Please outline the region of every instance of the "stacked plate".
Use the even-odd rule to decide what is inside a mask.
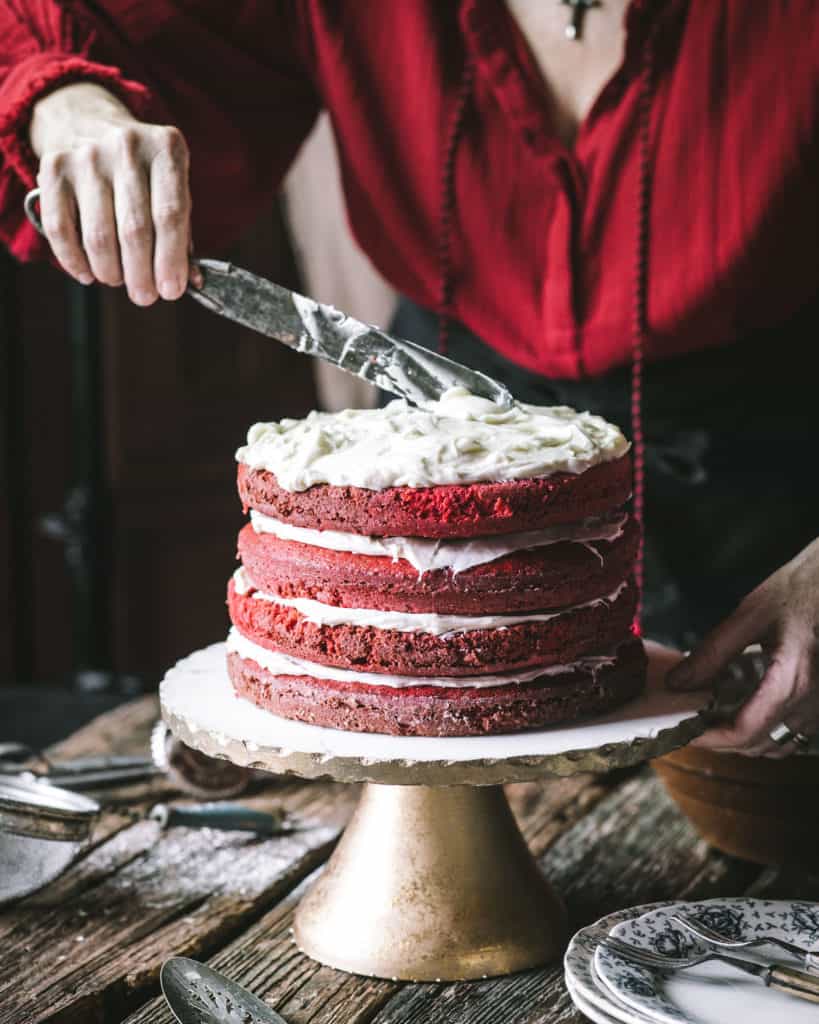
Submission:
[[[649,905],[615,913],[576,933],[569,945],[564,960],[567,988],[577,1008],[596,1024],[723,1024],[727,1021],[740,1021],[744,1024],[819,1023],[819,1004],[780,993],[753,976],[715,961],[675,972],[659,971],[639,966],[598,945],[606,933],[656,953],[678,957],[706,951],[707,947],[670,918],[676,913],[691,916],[714,931],[736,940],[753,939],[763,935],[786,940],[808,950],[819,950],[819,904],[739,898]],[[732,952],[761,963],[777,962],[816,972],[819,956],[797,959],[773,944]]]

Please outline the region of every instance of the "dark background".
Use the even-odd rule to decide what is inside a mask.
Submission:
[[[76,286],[50,265],[17,265],[0,249],[0,372],[3,390],[0,435],[0,615],[0,740],[16,738],[39,744],[67,733],[77,722],[127,695],[156,685],[166,667],[195,648],[223,638],[226,632],[225,585],[234,566],[235,536],[243,521],[235,486],[234,453],[253,421],[303,415],[316,401],[310,363],[289,350],[209,314],[188,299],[138,310],[121,290]],[[298,285],[295,262],[278,209],[229,252],[205,254],[225,258],[294,288]]]

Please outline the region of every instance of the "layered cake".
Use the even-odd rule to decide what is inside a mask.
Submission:
[[[305,419],[256,424],[237,453],[239,494],[251,517],[237,541],[241,565],[229,583],[228,669],[236,694],[277,715],[340,729],[394,734],[448,736],[513,731],[563,722],[607,710],[637,695],[644,683],[646,656],[633,628],[637,596],[632,577],[640,531],[624,509],[632,485],[628,443],[616,427],[588,413],[518,404],[507,410],[457,388],[422,409],[397,400],[382,409],[309,414]]]

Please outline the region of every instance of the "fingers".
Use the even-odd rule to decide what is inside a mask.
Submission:
[[[141,124],[135,121],[109,129],[103,137],[68,150],[43,154],[38,179],[41,190],[41,214],[46,236],[61,267],[84,284],[95,280],[114,286],[125,283],[130,298],[138,305],[149,305],[158,298],[177,299],[185,292],[189,274],[190,222],[191,204],[188,181],[188,150],[182,135],[175,128]]]
[[[805,740],[809,741],[819,734],[819,676],[810,658],[803,655],[797,674],[794,687],[795,695],[787,705],[779,708],[779,714],[772,728],[783,725],[794,734],[794,738],[782,743],[777,743],[767,735],[753,750],[754,756],[780,759],[791,755],[805,746]]]
[[[187,148],[180,133],[169,128],[170,136],[151,164],[151,206],[156,239],[153,270],[157,289],[163,298],[171,300],[181,297],[187,285],[189,272],[190,220],[191,205],[188,182],[188,161]]]
[[[760,744],[766,746],[771,743],[768,733],[781,721],[784,708],[792,696],[796,661],[777,651],[756,691],[740,710],[733,722],[726,726],[710,730],[694,741],[696,745],[723,752],[753,752]]]
[[[694,741],[693,745],[725,753],[740,753],[748,756],[785,757],[797,750],[797,744],[792,741],[780,746],[771,737],[771,733],[783,722],[792,731],[811,736],[819,730],[819,698],[816,691],[819,680],[814,676],[806,638],[792,635],[775,651],[768,669],[757,690],[730,725],[710,730]]]
[[[123,278],[113,194],[110,185],[97,174],[88,173],[79,181],[76,193],[82,242],[86,257],[96,280],[106,285],[115,286],[122,284]]]
[[[78,213],[71,186],[65,175],[65,160],[59,157],[42,160],[38,180],[41,190],[40,210],[43,230],[57,260],[64,270],[81,283],[86,285],[93,282],[94,277],[82,246],[78,225]]]
[[[114,201],[123,275],[129,297],[136,305],[147,306],[156,301],[158,293],[154,280],[153,265],[154,232],[151,214],[150,196],[147,175],[138,158],[138,137],[136,132],[123,132],[116,173],[114,177]]]
[[[686,661],[675,667],[665,679],[671,689],[696,689],[716,677],[733,657],[754,640],[768,647],[777,641],[771,661],[756,691],[741,709],[733,723],[707,731],[693,745],[718,751],[757,756],[780,757],[794,751],[797,745],[792,741],[780,745],[771,736],[780,727],[810,737],[819,733],[819,543],[819,539],[771,576],[743,601],[732,615],[708,635]]]
[[[692,653],[669,672],[666,677],[666,685],[673,690],[694,690],[710,686],[713,680],[727,665],[733,657],[740,653],[751,643],[760,639],[760,633],[764,632],[768,624],[763,602],[754,601],[753,596],[741,603],[735,611],[717,627],[708,634]]]

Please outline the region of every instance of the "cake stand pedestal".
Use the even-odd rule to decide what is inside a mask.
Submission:
[[[670,752],[702,732],[710,720],[701,694],[672,694],[662,690],[662,670],[651,673],[646,693],[618,712],[576,725],[505,735],[457,738],[398,737],[344,732],[278,718],[235,696],[226,673],[224,644],[216,644],[184,659],[163,679],[160,694],[164,719],[181,741],[211,756],[270,772],[366,783],[357,808],[325,870],[300,904],[294,926],[296,943],[305,953],[324,964],[358,974],[417,981],[456,980],[504,974],[546,963],[559,955],[565,943],[565,916],[561,901],[539,870],[517,826],[502,788],[503,783],[632,765]]]

